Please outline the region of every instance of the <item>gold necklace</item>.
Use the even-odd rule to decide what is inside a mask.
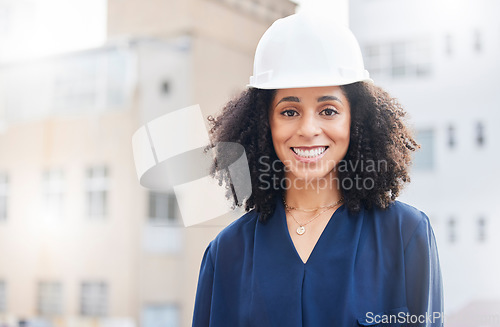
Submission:
[[[303,235],[305,232],[306,231],[305,226],[306,225],[318,217],[323,213],[330,209],[331,208],[327,208],[317,214],[312,218],[310,220],[303,224],[300,224],[297,220],[293,215],[290,210],[287,210],[290,215],[295,221],[299,226],[296,230],[296,233],[299,235]]]
[[[327,205],[309,209],[304,209],[296,207],[289,206],[286,202],[286,201],[283,195],[283,203],[285,207],[285,209],[290,210],[295,210],[305,212],[312,212],[316,211],[320,209],[329,209],[334,207],[339,204],[343,202],[343,197],[342,197],[337,201],[334,203]]]
[[[300,209],[288,206],[286,203],[285,199],[283,197],[283,200],[286,210],[290,215],[293,219],[299,226],[296,230],[297,235],[303,235],[306,231],[305,225],[309,224],[311,222],[325,212],[344,201],[343,200],[343,198],[339,199],[338,201],[333,204],[317,208],[314,210],[320,210],[318,209],[323,208],[325,209],[321,211],[310,219],[310,220],[303,224],[299,223],[297,219],[295,218],[291,212],[291,210],[300,210]],[[304,210],[313,210],[311,209],[301,209]]]

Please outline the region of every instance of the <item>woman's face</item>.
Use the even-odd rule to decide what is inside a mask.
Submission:
[[[277,90],[271,105],[269,117],[273,143],[276,154],[285,166],[285,177],[292,179],[296,178],[308,180],[329,176],[333,169],[344,157],[349,147],[351,114],[348,100],[339,86],[330,86],[326,87],[315,87],[284,89]]]

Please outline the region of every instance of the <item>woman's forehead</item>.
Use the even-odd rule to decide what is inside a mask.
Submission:
[[[314,87],[298,88],[278,89],[275,94],[273,103],[277,104],[278,102],[285,101],[300,102],[304,100],[310,100],[325,101],[339,99],[342,103],[346,98],[344,92],[340,86],[328,86],[324,87]]]

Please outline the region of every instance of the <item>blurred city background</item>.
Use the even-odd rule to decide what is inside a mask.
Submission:
[[[366,66],[375,81],[400,100],[409,113],[409,120],[422,147],[412,167],[412,181],[400,198],[426,212],[432,221],[438,244],[445,290],[446,326],[500,327],[500,237],[499,165],[500,117],[499,109],[500,43],[500,2],[493,0],[345,0],[294,2],[283,0],[0,0],[0,326],[53,326],[171,327],[190,326],[200,262],[207,244],[240,212],[232,213],[205,224],[184,229],[174,193],[150,191],[139,185],[133,161],[131,136],[140,126],[166,113],[198,103],[205,116],[217,112],[228,99],[244,89],[251,74],[253,55],[259,38],[275,19],[292,14],[302,6],[314,6],[350,26],[362,46]]]

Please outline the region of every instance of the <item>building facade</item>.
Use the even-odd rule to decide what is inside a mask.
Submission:
[[[495,236],[500,230],[500,218],[497,198],[499,193],[496,182],[500,180],[500,173],[497,168],[500,160],[497,150],[500,132],[496,126],[500,121],[498,102],[495,98],[498,91],[497,77],[500,72],[500,25],[494,14],[500,9],[499,2],[488,0],[471,1],[467,0],[447,1],[350,0],[350,17],[351,27],[361,43],[366,65],[376,83],[384,87],[401,102],[407,111],[421,148],[416,155],[411,175],[413,180],[402,195],[401,200],[409,202],[428,214],[434,227],[440,254],[445,294],[445,310],[448,315],[482,315],[476,309],[479,303],[491,308],[500,298],[500,286],[495,278],[500,274],[500,262],[496,253],[500,247],[500,240]],[[493,321],[476,319],[477,325],[491,326]],[[450,319],[450,326],[462,326],[457,320]],[[500,308],[491,313],[500,317]]]
[[[269,2],[208,0],[168,1],[108,0],[108,42],[102,47],[34,60],[0,64],[0,298],[0,322],[13,326],[24,320],[35,326],[190,326],[201,257],[208,242],[235,216],[229,215],[200,226],[183,228],[173,194],[152,191],[142,188],[137,181],[131,146],[131,136],[140,126],[166,113],[199,103],[205,117],[216,112],[232,96],[243,89],[251,75],[253,54],[260,36],[275,19],[293,13],[296,5],[286,0],[277,0]],[[0,6],[0,15],[9,16]],[[10,26],[0,26],[5,33]]]

